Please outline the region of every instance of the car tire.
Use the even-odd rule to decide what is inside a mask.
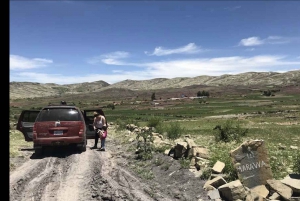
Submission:
[[[87,141],[85,138],[85,140],[81,145],[79,148],[81,152],[85,152],[86,150]]]
[[[43,154],[43,147],[34,147],[35,154],[38,155],[38,156]]]
[[[85,152],[86,150],[86,144],[85,143],[80,146],[80,150],[81,152]]]

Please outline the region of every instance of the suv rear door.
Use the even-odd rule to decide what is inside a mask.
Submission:
[[[81,113],[80,115],[81,111],[78,108],[70,106],[47,106],[49,107],[44,107],[40,112],[36,120],[36,125],[38,130],[38,134],[39,138],[60,137],[68,137],[77,136],[80,132],[81,126],[85,126],[83,120]]]
[[[26,142],[34,140],[32,138],[32,136],[33,126],[37,116],[38,115],[40,111],[38,110],[23,110],[21,113],[20,117],[19,117],[16,129],[20,131],[23,135],[25,139]]]
[[[86,125],[86,133],[87,139],[94,139],[95,137],[95,132],[93,127],[94,115],[93,113],[98,111],[96,110],[98,109],[86,109],[84,110],[83,111],[84,117]]]

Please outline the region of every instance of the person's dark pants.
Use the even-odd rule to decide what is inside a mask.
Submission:
[[[99,138],[98,130],[99,130],[101,129],[96,129],[95,132],[95,140],[94,147],[97,147],[98,142]]]

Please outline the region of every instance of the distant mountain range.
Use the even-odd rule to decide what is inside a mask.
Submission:
[[[258,88],[267,87],[300,86],[300,70],[296,70],[283,73],[271,72],[250,72],[233,75],[226,74],[219,76],[206,76],[206,75],[194,77],[179,77],[170,79],[164,78],[159,78],[141,81],[133,80],[126,80],[111,84],[104,81],[86,82],[82,83],[61,85],[50,83],[45,84],[29,82],[10,82],[10,99],[25,98],[41,97],[74,94],[82,94],[96,92],[106,91],[106,93],[109,91],[123,90],[127,91],[144,92],[156,90],[165,90],[165,91],[195,86],[194,88],[198,86],[213,88],[236,87],[240,87],[249,88],[254,87]]]

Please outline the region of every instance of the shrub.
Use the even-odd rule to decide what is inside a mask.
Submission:
[[[171,147],[171,145],[160,145],[162,146],[158,146],[154,148],[154,151],[160,153],[164,153],[164,151],[170,149]]]
[[[175,122],[171,122],[169,126],[166,128],[167,136],[170,139],[178,139],[182,134],[184,129],[177,123]]]
[[[187,158],[180,158],[179,161],[180,164],[182,169],[189,169],[190,164],[190,160]]]
[[[126,129],[126,125],[131,124],[135,124],[133,125],[139,126],[139,125],[138,121],[135,120],[130,118],[126,118],[126,120],[117,119],[116,122],[116,126],[117,124],[116,129],[118,131],[124,130]]]
[[[116,129],[118,131],[127,129],[126,128],[126,124],[127,126],[126,122],[119,119],[116,120],[116,126],[117,124]]]
[[[221,142],[219,141],[226,142],[230,142],[232,141],[241,142],[243,136],[244,137],[248,133],[248,129],[242,129],[239,124],[234,125],[233,121],[232,120],[228,120],[223,124],[225,125],[218,125],[212,130],[216,130],[215,137],[216,142]]]
[[[115,109],[115,105],[112,103],[111,103],[107,105],[107,108],[111,108],[113,111]]]
[[[155,131],[161,134],[163,134],[166,130],[165,126],[161,123],[160,123],[155,127]]]
[[[204,168],[200,177],[200,179],[204,180],[208,180],[210,177],[212,173],[212,169],[210,168]]]
[[[152,152],[154,148],[152,144],[154,139],[151,130],[147,130],[149,131],[143,131],[138,133],[136,138],[138,143],[137,144],[137,150],[139,150],[138,154],[136,158],[139,160],[149,160],[153,158],[153,156]]]
[[[161,118],[153,116],[151,116],[148,121],[147,124],[148,127],[155,127],[156,128],[160,123],[161,125]]]

